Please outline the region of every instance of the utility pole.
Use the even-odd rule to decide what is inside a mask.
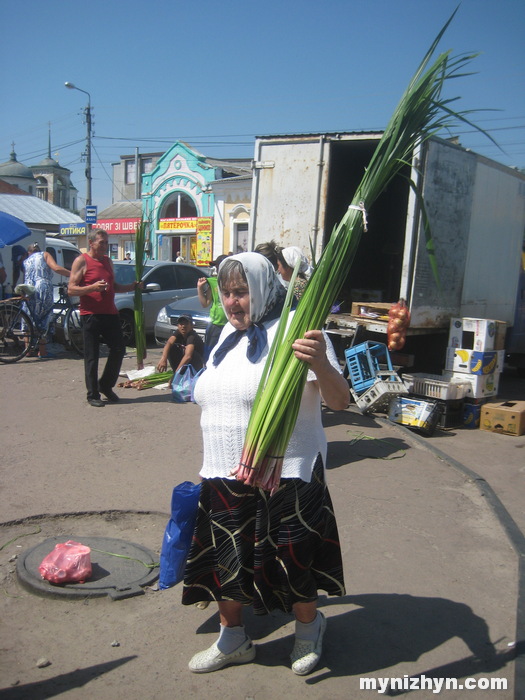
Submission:
[[[65,82],[65,87],[69,89],[74,89],[84,93],[88,96],[88,103],[84,110],[87,130],[86,141],[86,149],[85,153],[86,159],[86,167],[85,171],[86,181],[86,206],[92,205],[92,178],[91,155],[92,133],[92,118],[90,93],[76,86],[70,82]]]

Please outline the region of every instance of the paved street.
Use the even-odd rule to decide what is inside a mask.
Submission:
[[[517,623],[524,625],[523,598],[520,622],[517,618],[518,596],[524,594],[523,566],[520,579],[519,562],[523,561],[525,438],[454,429],[425,439],[378,416],[363,416],[352,407],[341,413],[323,413],[329,441],[328,478],[343,544],[347,595],[342,599],[322,596],[320,604],[329,621],[324,654],[317,671],[303,678],[292,675],[287,658],[292,646],[293,624],[290,616],[278,613],[260,618],[247,614],[246,625],[258,648],[255,663],[197,676],[186,670],[190,656],[213,643],[219,623],[215,606],[203,611],[180,606],[180,586],[115,602],[106,598],[72,601],[39,597],[20,587],[15,574],[15,556],[53,535],[114,537],[144,545],[158,554],[174,484],[197,477],[202,452],[198,406],[173,404],[168,394],[153,390],[117,389],[122,402],[98,410],[86,404],[82,360],[67,353],[49,361],[26,359],[13,366],[0,366],[0,385],[3,402],[2,475],[2,512],[0,528],[0,577],[4,594],[0,599],[0,615],[4,629],[0,670],[0,699],[60,697],[82,700],[98,696],[108,700],[212,696],[264,700],[285,694],[291,699],[344,699],[373,697],[373,691],[360,689],[360,678],[383,679],[421,676],[458,679],[506,679],[507,691],[469,690],[467,698],[495,697],[509,700],[525,688],[523,676],[516,689],[514,651]],[[502,383],[502,398],[525,398],[524,381],[509,375]],[[459,690],[442,690],[440,696],[449,700],[465,696]],[[431,697],[432,690],[411,690],[413,700]],[[135,357],[126,357],[123,369],[135,369]],[[150,359],[154,364],[161,351],[150,347]],[[35,664],[43,656],[51,663],[41,669]]]

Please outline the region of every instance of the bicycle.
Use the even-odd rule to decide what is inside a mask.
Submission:
[[[35,328],[35,321],[28,306],[23,304],[36,293],[34,287],[27,285],[19,285],[14,289],[19,296],[0,301],[0,363],[14,363],[25,357],[28,353],[36,350],[40,342],[41,337]],[[66,343],[81,356],[84,354],[83,339],[78,305],[73,303],[67,294],[67,286],[63,283],[59,288],[59,298],[54,304],[49,327],[56,335],[56,327],[61,327]]]

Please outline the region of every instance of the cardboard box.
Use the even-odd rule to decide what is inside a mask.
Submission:
[[[351,312],[351,316],[358,316],[378,320],[388,321],[388,313],[392,303],[382,302],[377,302],[357,301],[352,303]]]
[[[463,410],[463,427],[470,429],[475,429],[479,428],[480,424],[480,418],[482,405],[478,404],[464,403]]]
[[[440,418],[441,410],[437,402],[400,396],[394,399],[390,404],[389,411],[389,419],[394,422],[413,428],[420,430],[427,435],[432,435]]]
[[[459,378],[463,381],[467,381],[469,385],[465,397],[475,399],[484,398],[492,396],[496,396],[498,392],[500,375],[499,373],[495,373],[487,375],[481,375],[453,372],[446,369],[443,373],[443,378],[448,379]]]
[[[481,407],[480,428],[483,430],[518,436],[525,433],[525,401],[505,401],[498,403],[489,403],[485,404]]]
[[[482,375],[492,374],[496,372],[501,372],[503,368],[505,352],[504,350],[483,352],[464,348],[447,347],[445,368],[449,371]]]
[[[450,322],[450,329],[448,345],[454,348],[470,349],[483,352],[495,350],[504,350],[505,344],[506,322],[486,319],[466,318],[452,318]]]

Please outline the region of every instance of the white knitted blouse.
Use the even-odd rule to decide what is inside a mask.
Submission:
[[[243,337],[237,345],[229,351],[217,368],[213,364],[213,351],[204,372],[197,381],[194,394],[196,402],[202,407],[201,421],[204,449],[204,458],[200,476],[204,478],[222,477],[235,479],[230,473],[239,463],[251,410],[268,352],[277,328],[277,320],[265,325],[268,332],[268,346],[257,363],[251,363],[246,356],[248,337]],[[326,463],[327,442],[321,420],[321,399],[315,380],[315,374],[309,370],[296,426],[285,454],[282,473],[283,478],[297,477],[309,483],[317,455],[321,453],[324,465]],[[325,333],[328,360],[337,370],[341,370],[329,338]],[[235,330],[228,322],[223,330],[219,341],[214,349],[218,348],[228,335]]]

